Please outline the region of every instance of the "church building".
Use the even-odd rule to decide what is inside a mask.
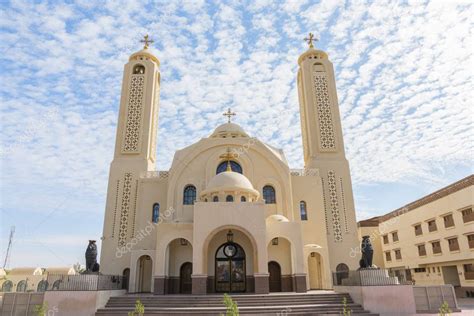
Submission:
[[[169,170],[155,171],[158,121],[159,120],[160,62],[148,47],[149,41],[146,35],[145,48],[131,55],[124,71],[114,157],[110,168],[100,260],[101,273],[127,276],[129,292],[151,292],[157,294],[190,293],[194,294],[243,292],[252,293],[287,292],[304,292],[311,289],[329,289],[333,287],[331,272],[357,269],[359,257],[351,256],[359,244],[349,166],[345,153],[333,67],[326,52],[314,48],[310,35],[309,48],[299,57],[297,78],[304,157],[304,170],[295,170],[290,168],[282,150],[253,137],[230,119],[235,114],[228,110],[226,122],[209,132],[209,136],[176,152]]]

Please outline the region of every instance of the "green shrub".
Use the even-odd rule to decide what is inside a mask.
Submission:
[[[344,297],[342,302],[343,306],[343,315],[346,316],[350,316],[351,314],[351,310],[347,305],[347,299],[348,298]]]
[[[144,306],[138,298],[135,305],[135,310],[133,312],[129,312],[128,315],[129,316],[143,316],[145,311],[145,307]]]
[[[35,306],[34,311],[35,312],[37,316],[46,316],[48,311],[48,306],[47,302],[43,302],[42,304],[38,305]]]
[[[449,307],[448,303],[445,300],[441,306],[440,305],[439,311],[439,315],[442,316],[446,316],[451,314],[452,312]]]
[[[224,297],[223,302],[226,307],[226,316],[239,316],[239,312],[238,307],[236,302],[234,302],[230,296],[226,294],[224,294]]]

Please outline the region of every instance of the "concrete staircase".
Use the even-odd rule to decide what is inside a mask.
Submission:
[[[274,293],[266,295],[252,294],[231,294],[232,298],[238,305],[240,314],[253,315],[342,315],[343,309],[343,298],[347,298],[347,307],[352,311],[352,315],[376,315],[364,310],[360,305],[354,304],[349,294],[338,293],[331,291],[316,291],[307,293]],[[128,294],[123,296],[111,297],[104,308],[98,310],[95,316],[127,316],[128,312],[133,311],[137,298],[145,305],[145,315],[225,315],[225,307],[223,303],[223,295],[162,295],[140,294]]]

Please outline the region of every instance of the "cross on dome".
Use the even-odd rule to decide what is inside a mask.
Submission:
[[[227,147],[226,153],[222,155],[219,156],[219,158],[223,158],[223,159],[227,160],[227,168],[226,170],[227,172],[232,171],[230,162],[233,157],[234,159],[234,155],[229,147],[228,149]]]
[[[319,39],[318,38],[314,36],[314,34],[310,32],[308,37],[304,39],[307,43],[308,42],[310,48],[314,48],[313,41],[319,41]]]
[[[232,112],[230,107],[229,109],[228,107],[228,111],[223,114],[223,116],[227,116],[228,118],[228,123],[231,123],[231,117],[236,115],[236,113]]]
[[[145,35],[143,40],[140,40],[140,42],[144,43],[144,49],[146,49],[150,46],[148,45],[154,42],[150,37],[149,39],[149,35],[147,35],[149,34]]]

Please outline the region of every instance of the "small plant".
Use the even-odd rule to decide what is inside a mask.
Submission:
[[[351,314],[351,310],[347,305],[347,299],[348,298],[344,297],[342,302],[343,306],[343,315],[346,316],[350,316]]]
[[[48,306],[47,302],[43,302],[42,304],[38,305],[35,306],[34,311],[35,312],[37,316],[46,316],[48,312]]]
[[[138,298],[135,304],[135,310],[133,312],[129,312],[128,315],[129,316],[143,316],[145,311],[145,307],[144,306]]]
[[[239,312],[238,308],[237,303],[233,301],[233,300],[229,295],[225,294],[224,293],[224,297],[223,302],[226,307],[226,316],[239,316]]]
[[[452,312],[449,307],[448,303],[445,300],[440,307],[439,310],[439,315],[442,316],[447,316],[451,314]]]

